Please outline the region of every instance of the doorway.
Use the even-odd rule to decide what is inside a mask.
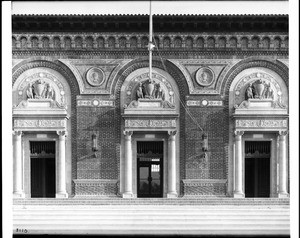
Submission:
[[[246,141],[245,144],[245,197],[270,197],[270,153],[271,141]]]
[[[35,142],[30,142],[30,161],[31,167],[30,165],[31,171],[31,197],[33,198],[50,197],[55,197],[56,186],[55,185],[56,178],[55,180],[55,142],[51,141]]]
[[[137,197],[163,197],[163,141],[138,141],[137,144]]]

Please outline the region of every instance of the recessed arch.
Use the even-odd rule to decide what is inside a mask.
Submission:
[[[116,113],[116,132],[115,136],[116,140],[116,148],[117,154],[120,154],[121,128],[121,122],[122,118],[121,113],[121,88],[125,80],[129,74],[138,69],[142,68],[149,67],[149,60],[148,57],[146,57],[133,60],[124,66],[119,72],[114,81],[112,85],[112,93],[115,97]],[[185,77],[177,66],[171,62],[165,59],[161,60],[155,57],[154,56],[152,66],[162,70],[167,71],[175,81],[179,90],[180,99],[185,104],[185,96],[189,94],[188,90],[188,86]],[[180,104],[180,111],[181,117],[179,118],[180,128],[180,135],[181,139],[180,148],[180,156],[179,154],[180,168],[179,172],[180,179],[185,178],[185,130],[185,122],[184,124],[186,114],[184,108],[182,104]],[[120,163],[120,161],[117,162]]]
[[[77,116],[76,101],[76,96],[80,94],[80,89],[76,78],[73,72],[65,65],[61,61],[50,59],[46,57],[32,57],[21,62],[13,67],[12,80],[12,87],[13,87],[20,75],[28,70],[38,68],[49,68],[57,72],[62,75],[69,85],[71,93],[71,111],[70,115],[71,121],[71,127],[72,135],[71,133],[72,141],[72,149],[71,154],[72,152],[71,171],[72,179],[77,178],[77,133],[76,135],[77,127],[77,119],[76,114]]]

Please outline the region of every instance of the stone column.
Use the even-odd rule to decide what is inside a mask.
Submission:
[[[279,186],[278,197],[281,198],[285,198],[289,196],[287,190],[287,177],[288,173],[287,168],[287,148],[286,139],[287,131],[280,131],[279,134],[279,151],[278,155],[279,171]]]
[[[125,185],[124,191],[122,195],[123,198],[131,198],[133,197],[132,186],[132,136],[133,132],[131,131],[124,131],[125,139],[125,161],[124,165],[125,175],[125,180],[124,187]]]
[[[168,190],[167,197],[170,198],[176,198],[178,195],[176,189],[176,150],[175,137],[176,131],[169,131],[168,134],[169,134],[169,138],[168,143],[169,141],[168,148]]]
[[[67,198],[68,196],[67,192],[66,191],[66,165],[65,167],[66,161],[66,136],[66,131],[57,131],[58,136],[59,134],[58,147],[59,152],[58,150],[57,168],[56,170],[57,172],[56,178],[57,178],[56,198]]]
[[[23,169],[22,150],[22,134],[24,134],[20,131],[13,131],[13,196],[16,197],[20,197],[24,198],[25,194],[23,188]]]
[[[244,131],[235,131],[235,172],[234,170],[235,175],[235,179],[234,183],[235,185],[234,194],[234,198],[244,198],[245,196],[244,192],[243,191],[243,168],[242,164],[243,160],[242,140],[242,136],[244,133]]]

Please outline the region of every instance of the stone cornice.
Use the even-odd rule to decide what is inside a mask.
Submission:
[[[24,33],[13,33],[12,38],[12,45],[13,51],[24,51],[28,50],[33,51],[93,51],[97,50],[104,51],[138,51],[140,52],[147,51],[148,37],[147,33],[127,33],[109,32],[104,34],[96,33],[92,33],[76,32],[72,33],[68,32],[61,33],[57,32],[50,33],[40,32],[28,32]],[[287,33],[277,32],[265,32],[261,33],[257,32],[254,33],[246,32],[241,33],[237,32],[231,33],[213,32],[211,33],[207,32],[199,34],[194,32],[184,33],[171,33],[166,32],[154,34],[156,47],[154,53],[159,49],[161,52],[175,51],[179,52],[190,51],[200,51],[204,50],[211,51],[232,52],[237,50],[250,51],[268,51],[275,52],[288,51],[288,43],[289,39]]]
[[[101,32],[113,31],[140,32],[148,32],[149,15],[12,15],[12,22],[13,32],[42,31],[52,32],[55,31],[63,32],[68,31],[82,31],[86,32],[90,31]],[[268,30],[273,31],[288,32],[288,15],[153,15],[153,28],[155,32],[169,32],[173,31],[188,32],[195,31],[193,32],[213,31],[228,32],[237,31],[241,32],[248,31],[252,32],[255,31],[263,32]]]

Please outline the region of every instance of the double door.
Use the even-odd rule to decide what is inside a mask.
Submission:
[[[162,171],[161,158],[138,158],[138,197],[162,197]]]
[[[137,171],[137,197],[163,197],[163,142],[139,142],[138,145]]]

